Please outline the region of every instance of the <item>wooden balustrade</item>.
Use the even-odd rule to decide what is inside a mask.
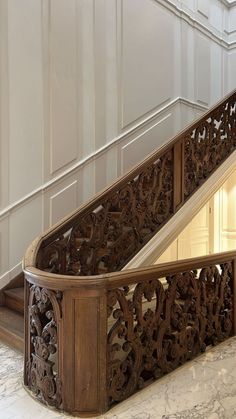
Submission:
[[[235,333],[236,328],[235,291],[235,270],[236,252],[230,252],[152,267],[119,271],[170,218],[211,174],[236,148],[236,92],[233,92],[201,118],[95,198],[35,240],[28,250],[24,260],[25,284],[25,366],[24,379],[25,385],[37,399],[46,404],[70,413],[88,416],[105,412],[110,406],[124,399],[148,383],[168,372],[205,350],[206,346],[222,341]]]

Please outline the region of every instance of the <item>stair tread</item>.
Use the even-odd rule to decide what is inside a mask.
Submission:
[[[20,288],[15,288],[6,290],[5,289],[4,294],[15,299],[22,301],[24,301],[24,287],[18,287]]]
[[[8,308],[4,306],[3,306],[1,307],[0,308],[0,329],[8,332],[11,334],[15,335],[19,338],[23,340],[24,338],[24,317],[23,315]]]

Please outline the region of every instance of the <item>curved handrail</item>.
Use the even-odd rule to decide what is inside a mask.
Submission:
[[[112,289],[118,286],[121,287],[124,285],[131,284],[134,282],[143,282],[150,279],[160,277],[164,277],[173,273],[182,272],[189,269],[197,269],[200,267],[206,267],[210,265],[219,264],[228,260],[236,259],[236,250],[232,251],[229,251],[217,253],[211,255],[198,257],[163,263],[148,267],[144,267],[134,268],[117,272],[91,276],[72,276],[68,282],[68,275],[55,274],[42,271],[34,267],[25,268],[26,279],[31,283],[36,285],[54,290],[61,290],[71,289],[74,287],[78,288],[86,286],[106,288]]]

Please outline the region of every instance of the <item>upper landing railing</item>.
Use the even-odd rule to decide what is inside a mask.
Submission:
[[[73,214],[51,229],[38,240],[38,251],[35,255],[34,266],[55,273],[81,276],[94,275],[117,271],[124,267],[128,262],[157,232],[184,203],[189,197],[231,153],[236,147],[236,93],[234,92],[159,150],[151,155],[127,174]]]
[[[236,90],[190,126],[103,192],[35,240],[28,250],[24,260],[25,284],[25,384],[40,401],[72,413],[91,415],[104,412],[114,403],[124,399],[151,380],[171,370],[204,350],[207,345],[216,343],[233,334],[235,329],[234,310],[235,269],[236,251],[153,267],[119,272],[127,263],[155,234],[236,148]]]

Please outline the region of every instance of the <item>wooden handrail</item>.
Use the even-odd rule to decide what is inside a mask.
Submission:
[[[206,346],[222,341],[236,332],[236,250],[207,256],[137,269],[119,271],[170,218],[236,148],[236,90],[172,140],[86,204],[35,240],[29,248],[23,262],[25,277],[25,353],[24,381],[27,388],[43,403],[71,413],[87,416],[101,414],[115,403],[127,398],[147,382],[168,372],[205,350]]]
[[[236,148],[236,92],[234,91],[222,101],[164,146],[152,154],[128,173],[93,199],[38,238],[27,254],[25,261],[25,266],[36,266],[43,270],[48,270],[52,272],[73,275],[93,275],[120,270],[158,231],[210,175]]]
[[[73,288],[82,288],[86,286],[107,288],[111,289],[118,286],[129,285],[133,283],[146,281],[150,278],[161,278],[176,273],[191,269],[198,269],[213,265],[221,264],[228,260],[236,259],[236,250],[232,251],[229,251],[217,253],[210,255],[180,260],[171,262],[167,262],[148,267],[141,267],[110,273],[93,276],[73,276],[68,279],[68,275],[53,274],[34,267],[29,267],[24,270],[26,278],[29,279],[32,284],[37,284],[42,287],[49,288],[53,290],[67,290]]]

